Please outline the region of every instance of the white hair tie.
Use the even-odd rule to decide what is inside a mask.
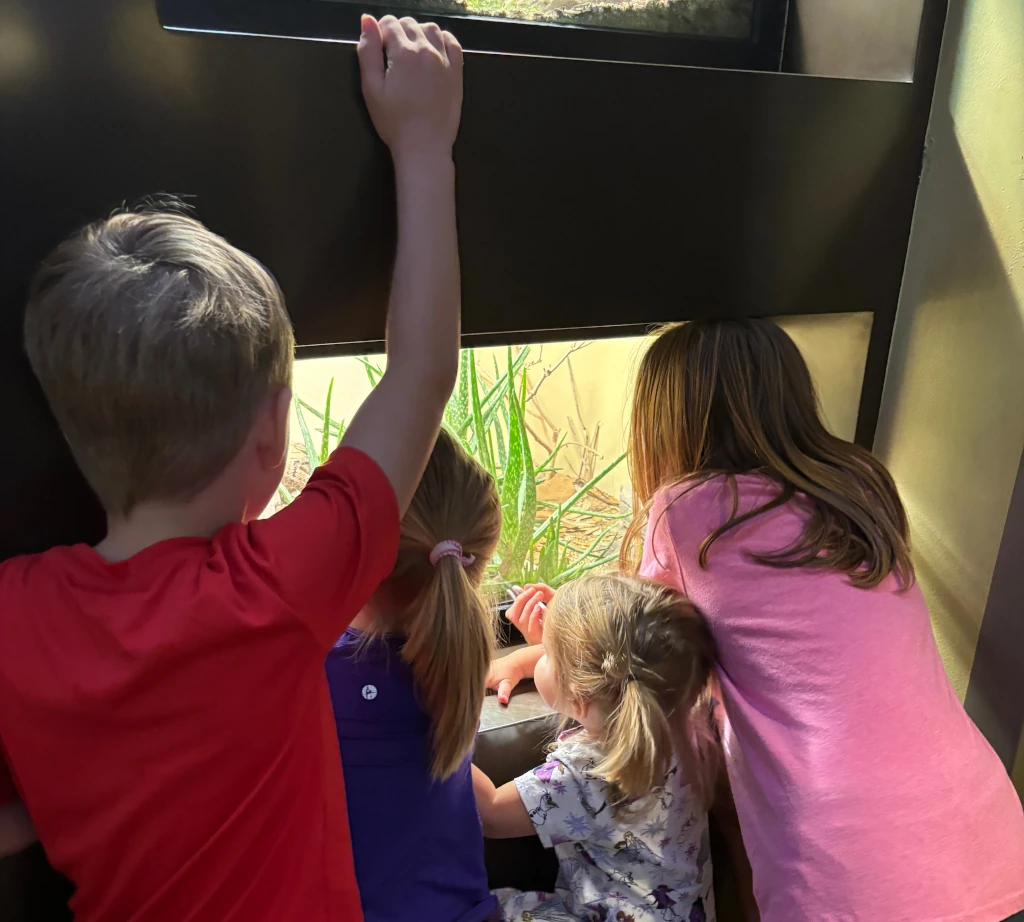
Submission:
[[[429,555],[429,560],[432,565],[436,567],[438,563],[442,558],[450,556],[458,557],[463,567],[467,567],[473,564],[475,560],[475,555],[464,555],[462,546],[459,542],[452,540],[445,540],[438,543],[432,550]]]

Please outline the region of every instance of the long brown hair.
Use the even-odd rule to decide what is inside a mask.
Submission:
[[[612,786],[618,807],[649,795],[663,784],[675,754],[699,801],[709,807],[719,765],[719,747],[713,729],[708,686],[714,662],[713,640],[700,614],[678,591],[651,581],[621,574],[598,574],[572,581],[558,590],[545,617],[544,644],[563,692],[573,699],[599,705],[606,716],[599,744],[605,758],[593,771]]]
[[[499,538],[501,523],[500,499],[494,481],[448,432],[442,429],[402,525],[399,550],[394,570],[378,591],[377,600],[382,603],[377,628],[406,635],[402,656],[412,669],[420,701],[432,721],[432,773],[435,778],[446,778],[459,767],[472,748],[485,692],[485,679],[495,640],[495,613],[481,589],[485,570]],[[467,564],[458,556],[443,556],[433,566],[428,557],[440,541],[460,542]]]
[[[792,339],[771,320],[696,321],[664,327],[641,361],[633,402],[628,457],[637,513],[622,545],[622,564],[635,567],[653,497],[664,486],[690,481],[695,486],[717,476],[727,477],[734,501],[730,518],[703,540],[698,562],[705,567],[709,549],[718,538],[752,518],[787,503],[798,493],[808,498],[809,514],[802,536],[793,545],[753,557],[758,562],[778,568],[809,567],[834,569],[848,574],[852,585],[874,587],[894,572],[902,588],[913,582],[906,515],[891,475],[867,450],[831,435],[821,422],[815,390],[806,364]],[[736,474],[759,473],[778,485],[778,494],[763,504],[740,514]]]

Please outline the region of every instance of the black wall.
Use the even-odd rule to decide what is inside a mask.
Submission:
[[[464,128],[457,148],[467,334],[657,321],[695,315],[890,310],[895,306],[920,162],[930,80],[898,83],[484,55],[469,57]],[[59,237],[83,221],[156,191],[186,195],[204,220],[271,266],[288,294],[301,345],[379,339],[392,255],[393,204],[387,160],[362,113],[351,45],[165,32],[158,26],[153,0],[3,0],[37,38],[38,64],[0,84],[2,214],[0,232],[6,260],[0,278],[0,333],[15,334],[26,281],[33,265]]]
[[[876,314],[857,437],[870,445],[913,208],[944,2],[929,0],[915,82],[889,82],[470,54],[463,129],[457,148],[466,334],[491,340],[531,338],[529,331],[639,324],[697,316],[872,311]],[[96,534],[101,525],[25,367],[18,340],[25,289],[34,265],[66,232],[114,208],[160,191],[184,195],[208,224],[266,262],[284,284],[301,346],[376,340],[381,336],[393,248],[393,200],[388,162],[361,108],[353,47],[341,44],[165,32],[158,25],[154,0],[0,0],[0,28],[13,31],[23,51],[0,70],[0,385],[8,405],[0,505],[0,555]]]
[[[495,340],[524,338],[530,331],[640,324],[691,317],[870,311],[876,313],[857,438],[871,444],[919,172],[944,0],[928,0],[915,81],[902,83],[470,54],[463,128],[457,150],[466,332]],[[393,202],[388,163],[361,109],[353,48],[338,44],[164,32],[149,0],[0,0],[0,29],[17,29],[23,55],[0,69],[0,389],[5,408],[0,462],[0,557],[102,534],[99,511],[75,470],[20,354],[19,335],[23,299],[32,267],[63,234],[119,205],[159,191],[185,195],[208,224],[267,263],[284,286],[302,346],[380,339],[393,246]]]

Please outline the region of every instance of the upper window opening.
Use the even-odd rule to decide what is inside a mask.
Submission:
[[[465,349],[461,355],[459,379],[446,408],[443,424],[496,480],[503,500],[503,537],[488,570],[488,584],[503,594],[507,587],[541,581],[557,586],[586,572],[616,567],[622,537],[633,514],[633,498],[625,456],[631,396],[636,368],[650,340],[644,336],[585,341],[556,341],[519,345]],[[387,367],[384,355],[302,358],[302,348],[294,369],[290,451],[281,490],[264,514],[272,514],[295,500],[312,472],[338,446],[348,423]],[[796,342],[811,369],[825,420],[833,433],[848,440],[854,437],[872,319],[871,313],[784,318],[778,321]]]
[[[232,0],[157,0],[161,21],[166,28],[334,40],[357,40],[359,13],[407,15],[433,20],[455,32],[466,50],[584,59],[767,70],[780,69],[789,0],[398,0],[392,5],[341,0],[263,0],[257,3]]]

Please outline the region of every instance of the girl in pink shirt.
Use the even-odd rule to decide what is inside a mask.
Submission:
[[[728,720],[728,769],[763,922],[999,922],[1024,908],[1024,814],[1002,764],[967,715],[946,677],[909,555],[907,518],[889,472],[865,450],[830,435],[821,423],[810,374],[795,344],[768,320],[691,322],[664,330],[642,360],[633,404],[629,456],[638,515],[622,552],[636,566],[636,549],[646,529],[640,572],[680,588],[706,616],[717,644],[721,687]]]

